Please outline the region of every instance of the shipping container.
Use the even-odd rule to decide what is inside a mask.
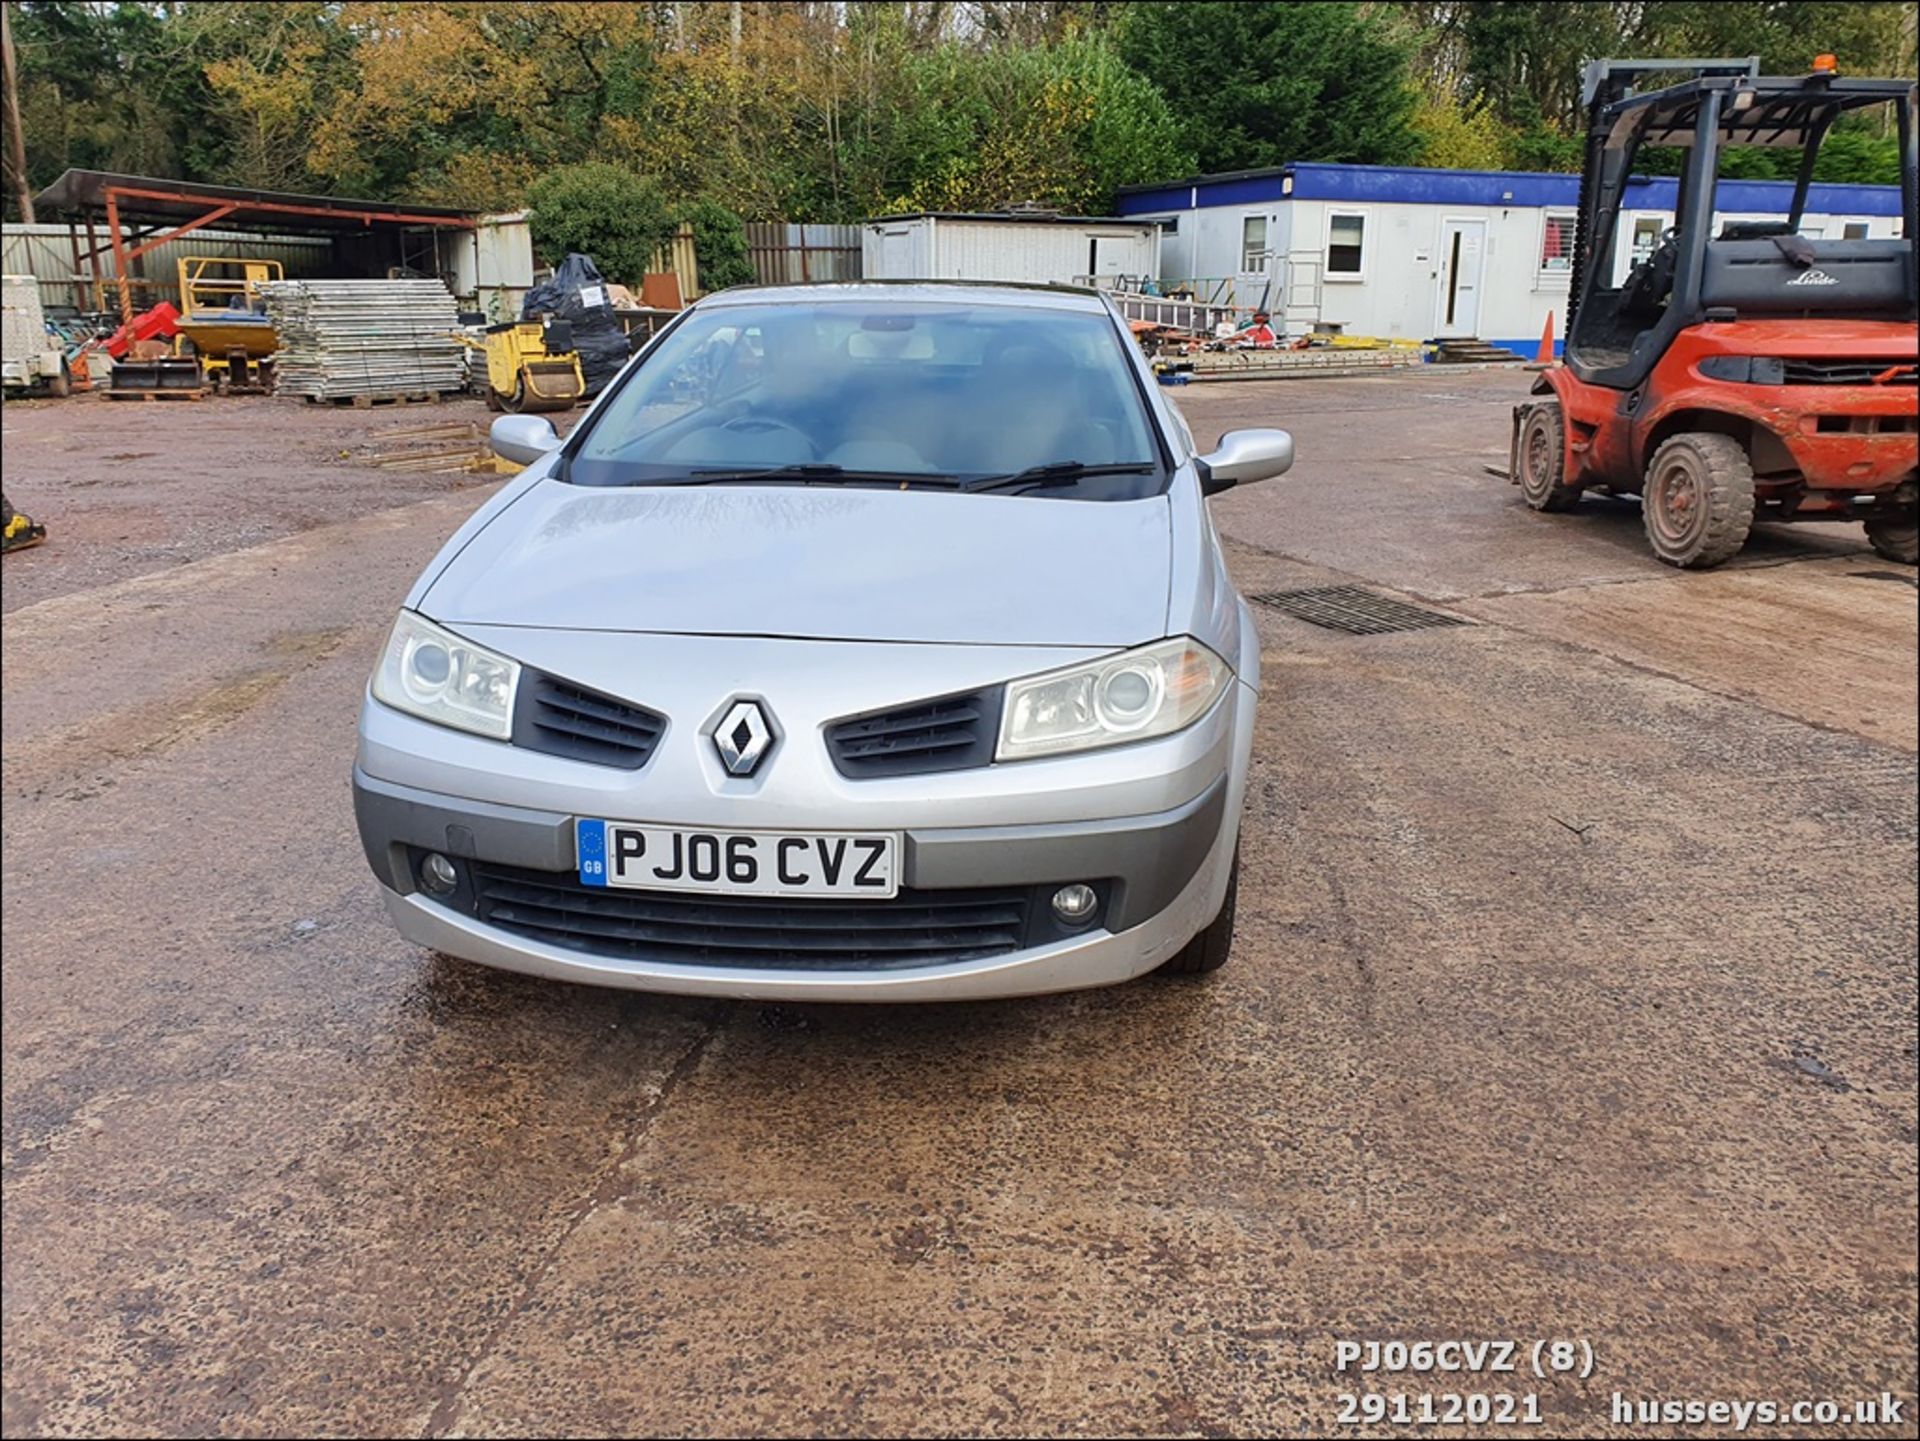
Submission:
[[[1158,274],[1160,225],[1156,221],[1035,214],[922,213],[875,219],[862,225],[862,270],[866,279],[928,279],[1045,284],[1107,284],[1135,278],[1143,281]]]

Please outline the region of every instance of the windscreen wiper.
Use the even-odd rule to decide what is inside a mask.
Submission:
[[[1153,462],[1094,464],[1076,460],[1065,460],[1037,465],[1015,473],[985,477],[962,483],[959,488],[971,492],[989,492],[1074,484],[1089,476],[1150,473],[1158,469]]]
[[[838,464],[818,462],[749,469],[717,468],[708,470],[694,469],[679,484],[698,485],[748,484],[771,481],[810,484],[884,484],[915,485],[946,489],[960,488],[956,477],[939,473],[902,471],[898,472],[849,469]]]

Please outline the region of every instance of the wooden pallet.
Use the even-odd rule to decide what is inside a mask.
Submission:
[[[414,393],[368,394],[328,397],[305,396],[309,404],[328,405],[361,409],[369,409],[378,406],[420,404],[438,404],[442,402],[442,392],[415,392]]]
[[[104,393],[109,400],[129,400],[152,401],[175,400],[199,401],[205,398],[207,391],[202,388],[147,391],[133,391],[108,389]]]

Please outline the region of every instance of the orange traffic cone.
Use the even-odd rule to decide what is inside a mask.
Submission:
[[[1554,345],[1553,341],[1554,321],[1554,313],[1549,311],[1535,359],[1527,368],[1541,370],[1548,368],[1554,363]]]

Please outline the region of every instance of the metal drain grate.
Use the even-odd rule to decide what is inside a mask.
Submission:
[[[1473,623],[1461,617],[1425,609],[1353,585],[1302,589],[1255,595],[1254,600],[1321,627],[1356,634],[1380,634],[1428,628],[1462,626]]]

